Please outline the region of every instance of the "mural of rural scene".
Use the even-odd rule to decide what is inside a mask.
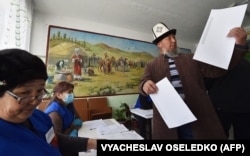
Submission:
[[[46,84],[46,88],[51,91],[55,84],[60,81],[67,81],[73,83],[75,86],[74,92],[76,97],[95,96],[129,94],[138,93],[138,88],[139,82],[144,70],[145,64],[159,54],[157,47],[153,44],[146,42],[111,36],[78,30],[54,26],[49,26],[49,29],[46,61],[49,77]]]

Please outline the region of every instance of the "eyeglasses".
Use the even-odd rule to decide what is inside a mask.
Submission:
[[[44,89],[42,94],[37,96],[36,96],[20,97],[10,91],[7,90],[6,92],[11,96],[17,100],[19,104],[27,104],[27,103],[32,101],[37,100],[37,102],[41,102],[48,94],[48,93],[49,92]]]

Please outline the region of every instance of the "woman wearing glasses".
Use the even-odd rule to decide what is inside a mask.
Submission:
[[[7,49],[0,51],[0,128],[0,150],[1,155],[8,156],[18,155],[22,154],[26,156],[43,156],[78,155],[78,153],[90,149],[96,148],[96,140],[86,138],[72,137],[58,133],[55,135],[51,120],[48,115],[37,109],[36,108],[40,103],[46,94],[45,85],[47,78],[47,74],[45,65],[42,60],[26,51],[18,49]]]

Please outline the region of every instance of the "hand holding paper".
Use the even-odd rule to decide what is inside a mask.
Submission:
[[[236,28],[231,29],[227,36],[230,37],[234,37],[236,39],[235,44],[244,46],[245,45],[246,45],[247,34],[245,30],[243,28],[239,27],[234,27]]]
[[[223,9],[215,9],[211,11],[210,15],[200,40],[193,58],[196,60],[210,64],[227,70],[231,59],[235,43],[235,38],[233,37],[238,36],[234,33],[238,33],[240,32],[234,30],[230,32],[230,30],[236,27],[240,27],[244,17],[247,6],[247,5],[248,4],[235,7]],[[240,43],[240,38],[236,38],[236,42]]]
[[[157,93],[153,94],[149,94],[152,99],[157,109],[161,115],[166,124],[169,128],[173,128],[178,127],[187,123],[193,122],[193,121],[197,120],[195,116],[193,114],[189,109],[180,96],[176,91],[172,85],[167,78],[164,78],[156,84],[159,89]]]

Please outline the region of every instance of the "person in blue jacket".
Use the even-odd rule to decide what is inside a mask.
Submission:
[[[44,111],[45,113],[49,115],[53,123],[56,132],[58,132],[71,135],[76,137],[78,136],[77,131],[81,126],[82,122],[79,116],[75,110],[73,103],[74,99],[74,95],[73,91],[74,89],[74,85],[70,83],[65,81],[60,81],[62,82],[57,83],[53,90],[53,97],[51,101],[47,107]]]
[[[0,155],[5,156],[14,156],[18,155],[33,156],[78,156],[79,152],[83,152],[89,149],[96,149],[97,142],[88,138],[72,137],[59,133],[54,133],[54,130],[52,122],[49,116],[36,108],[47,94],[45,87],[46,81],[48,77],[46,66],[40,58],[24,50],[18,49],[5,49],[0,51],[0,125]]]
[[[152,109],[153,107],[153,102],[149,95],[145,96],[141,94],[140,95],[139,93],[138,98],[134,107],[134,108],[147,109]],[[134,115],[138,122],[139,130],[140,135],[144,138],[147,139],[147,138],[151,139],[151,137],[148,137],[147,134],[147,127],[148,125],[150,129],[151,127],[151,122],[149,122],[149,125],[147,119],[144,118],[137,115]]]

